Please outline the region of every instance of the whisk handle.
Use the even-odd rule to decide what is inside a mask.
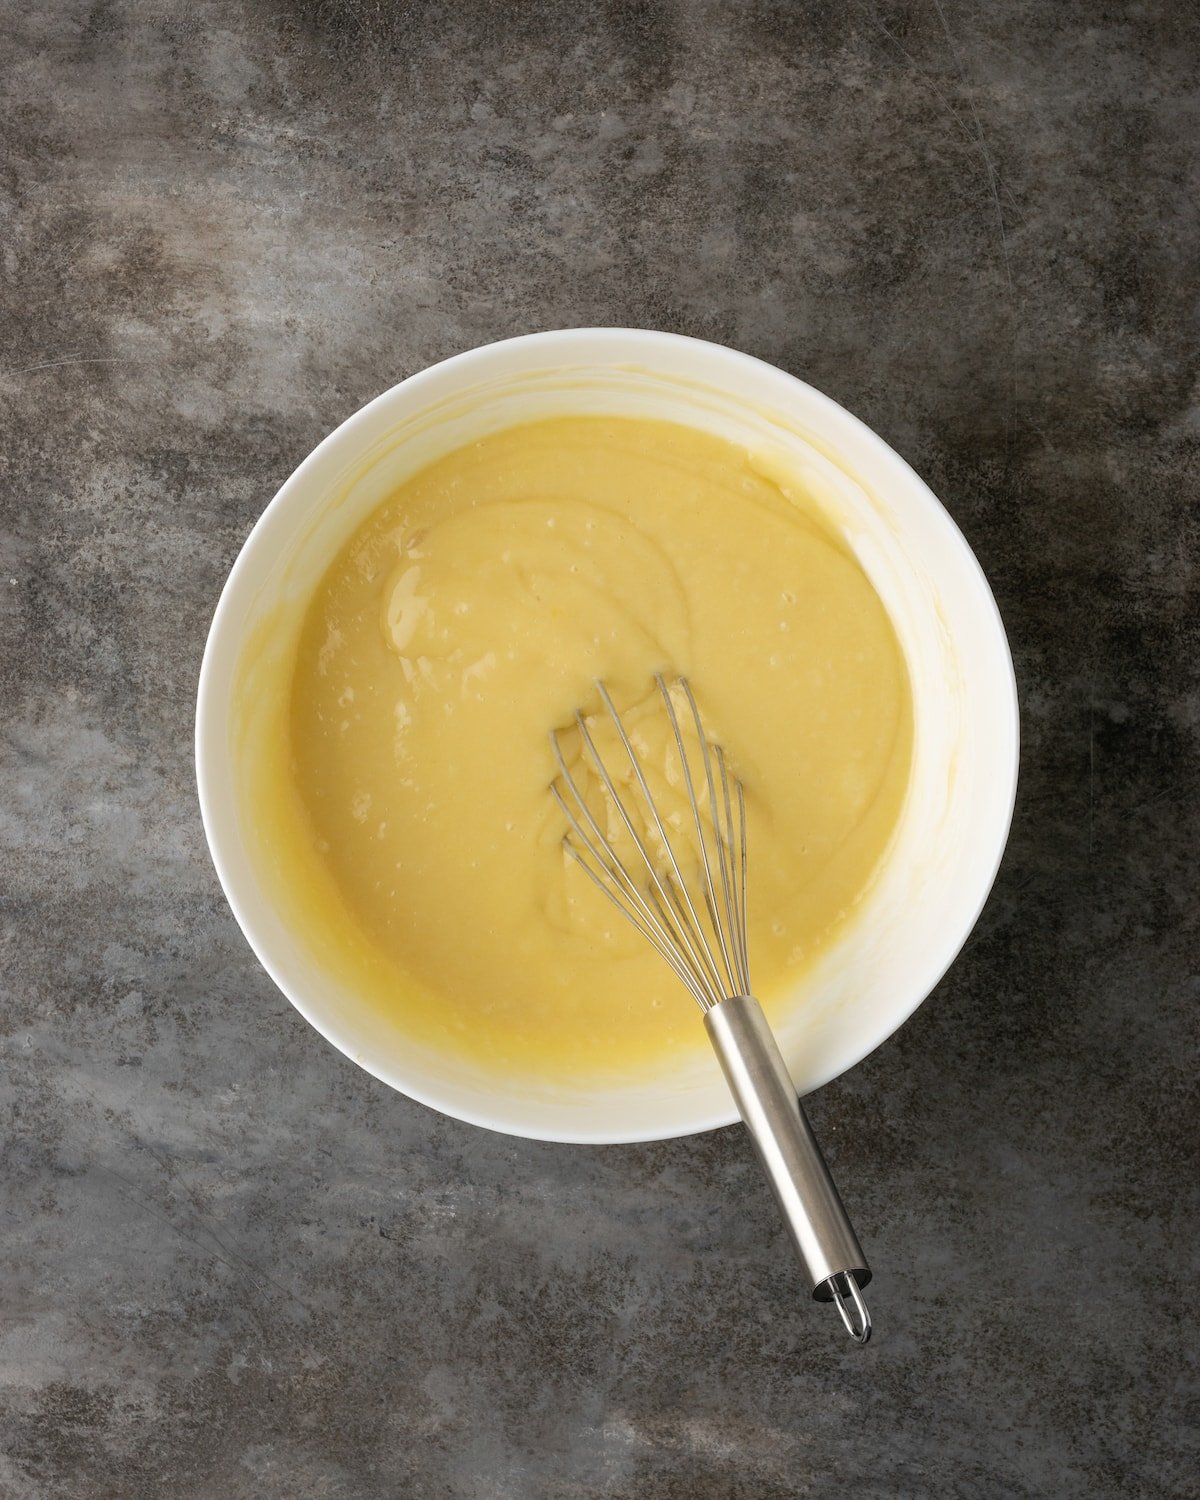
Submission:
[[[849,1332],[857,1342],[866,1342],[871,1324],[858,1290],[871,1280],[871,1272],[801,1104],[779,1047],[757,999],[738,995],[710,1008],[705,1015],[706,1027],[740,1113],[751,1136],[817,1300],[836,1303]],[[852,1299],[858,1318],[852,1321],[845,1299]]]

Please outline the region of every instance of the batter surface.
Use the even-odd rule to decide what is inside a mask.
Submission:
[[[670,972],[562,851],[563,817],[546,790],[555,772],[547,732],[598,706],[593,680],[603,677],[623,714],[647,726],[644,747],[661,795],[671,797],[672,764],[648,711],[655,671],[684,673],[746,790],[749,837],[750,953],[757,991],[769,1009],[788,993],[846,919],[868,883],[898,817],[911,757],[911,708],[907,673],[888,616],[859,564],[802,492],[759,470],[747,452],[681,425],[583,417],[519,426],[461,449],[412,478],[362,526],[331,565],[308,610],[296,657],[282,754],[289,770],[261,810],[282,870],[343,973],[410,1034],[504,1068],[564,1076],[632,1071],[672,1048],[707,1046],[697,1008]]]

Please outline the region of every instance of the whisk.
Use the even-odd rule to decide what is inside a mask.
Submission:
[[[865,1345],[873,1326],[861,1293],[872,1274],[809,1124],[772,1031],[751,989],[746,912],[747,841],[745,795],[720,746],[708,740],[692,688],[682,676],[669,684],[662,674],[655,677],[676,752],[688,813],[665,817],[651,790],[643,760],[603,681],[596,684],[603,709],[616,733],[630,776],[619,777],[602,757],[583,711],[574,715],[582,752],[577,764],[597,775],[605,804],[597,811],[572,772],[557,731],[550,734],[559,776],[550,789],[567,820],[564,849],[662,957],[701,1007],[709,1036],[818,1301],[834,1303],[852,1340]],[[672,689],[686,707],[682,724]]]

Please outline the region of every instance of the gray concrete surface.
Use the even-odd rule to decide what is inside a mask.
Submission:
[[[388,4],[383,0],[4,0],[0,9],[0,325],[3,1154],[0,1493],[7,1497],[565,1497],[1196,1496],[1197,858],[1200,728],[1196,375],[1198,34],[1192,6],[1022,0],[858,3]],[[919,1015],[866,1063],[813,1099],[813,1112],[877,1265],[878,1342],[859,1354],[805,1303],[771,1204],[741,1134],[607,1151],[519,1143],[443,1119],[380,1086],[325,1045],[260,974],[225,906],[203,844],[190,767],[193,694],[204,635],[222,580],[255,516],[310,446],[368,397],[439,356],[518,331],[591,322],[654,325],[731,343],[802,375],[874,424],[940,493],[988,568],[1013,640],[1024,714],[1023,780],[1010,852],[976,937]]]

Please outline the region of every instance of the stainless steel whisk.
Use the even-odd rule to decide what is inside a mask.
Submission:
[[[673,837],[650,789],[644,765],[604,683],[596,682],[600,700],[628,760],[634,789],[623,797],[611,768],[604,763],[582,710],[574,716],[582,748],[617,818],[617,836],[623,829],[635,854],[621,855],[569,768],[557,731],[550,734],[559,777],[550,788],[567,820],[566,851],[666,961],[703,1010],[706,1028],[818,1301],[835,1303],[850,1338],[864,1345],[871,1335],[871,1320],[861,1293],[872,1275],[809,1124],[772,1031],[751,989],[746,914],[747,833],[744,790],[731,774],[722,748],[708,740],[692,688],[682,676],[673,682],[691,717],[697,747],[690,753],[669,684],[662,674],[654,678],[670,724],[697,846],[684,852],[690,839],[676,823]],[[656,851],[646,837],[651,829],[663,847]],[[639,803],[649,819],[634,816]]]

